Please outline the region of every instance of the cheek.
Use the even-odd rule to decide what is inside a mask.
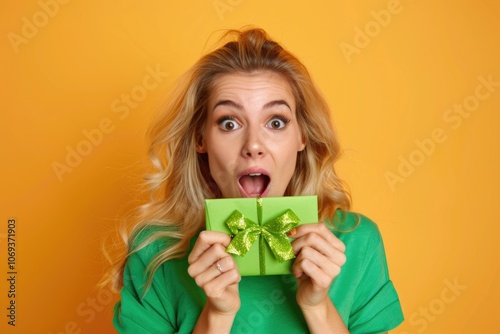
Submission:
[[[232,157],[234,156],[234,152],[231,151],[231,145],[226,145],[220,144],[215,146],[210,146],[207,151],[210,171],[210,173],[212,176],[218,183],[228,179],[231,175],[232,166],[234,166],[234,163],[232,163]]]
[[[279,153],[280,157],[280,166],[277,167],[281,171],[280,173],[282,178],[290,180],[295,171],[296,163],[298,156],[297,148],[294,144],[293,147],[289,147],[288,149],[284,149]]]
[[[231,149],[231,145],[228,145],[228,141],[220,140],[216,138],[212,138],[212,140],[208,142],[207,143],[207,152],[211,160],[221,162],[219,161],[223,161],[228,158],[229,153]]]

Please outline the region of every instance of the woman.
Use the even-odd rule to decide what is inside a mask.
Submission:
[[[395,328],[403,318],[397,294],[389,278],[382,240],[375,224],[365,217],[348,212],[351,200],[333,167],[341,151],[330,118],[329,108],[301,62],[258,28],[227,33],[233,40],[203,57],[186,73],[160,116],[150,129],[151,141],[150,155],[156,171],[146,179],[152,194],[150,202],[142,206],[128,241],[129,252],[124,260],[116,283],[121,287],[121,300],[115,307],[114,325],[120,333],[265,333],[269,332],[298,333],[379,333]],[[300,225],[290,233],[294,254],[293,275],[241,277],[233,259],[225,250],[232,238],[222,232],[204,231],[204,199],[215,198],[292,196],[317,194],[320,223]]]

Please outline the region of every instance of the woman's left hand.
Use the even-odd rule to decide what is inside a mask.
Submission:
[[[311,310],[326,305],[329,300],[328,292],[333,281],[340,272],[342,267],[346,261],[345,250],[345,246],[328,228],[324,223],[318,223],[314,224],[306,224],[298,226],[289,236],[296,239],[292,243],[293,250],[297,257],[296,258],[293,267],[293,274],[298,280],[298,289],[296,298],[299,306],[304,310]]]

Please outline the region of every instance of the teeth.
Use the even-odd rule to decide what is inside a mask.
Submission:
[[[251,176],[259,176],[263,174],[261,173],[251,173],[247,175]]]

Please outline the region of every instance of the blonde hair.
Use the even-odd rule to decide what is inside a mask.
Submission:
[[[219,188],[209,173],[207,155],[197,153],[196,146],[205,122],[207,102],[216,78],[225,74],[237,72],[271,71],[279,74],[289,82],[295,96],[297,120],[305,139],[306,148],[298,154],[295,172],[284,195],[317,195],[320,221],[331,220],[337,209],[349,210],[351,201],[343,183],[336,174],[334,165],[342,152],[331,120],[329,107],[304,66],[297,58],[274,41],[261,29],[246,29],[241,31],[231,30],[224,35],[224,39],[231,39],[225,45],[205,55],[189,70],[182,77],[163,109],[149,129],[150,145],[149,153],[155,172],[145,177],[145,182],[151,194],[149,202],[139,207],[135,213],[133,229],[123,237],[129,251],[115,266],[115,275],[111,275],[115,289],[122,286],[124,265],[130,255],[157,240],[167,238],[174,241],[154,258],[148,267],[150,282],[155,271],[166,261],[186,255],[190,240],[204,225],[204,199],[219,197]],[[143,230],[154,226],[156,231],[137,243],[135,239]]]

